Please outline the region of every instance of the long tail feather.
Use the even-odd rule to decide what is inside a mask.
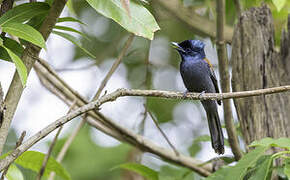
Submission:
[[[220,122],[219,116],[217,110],[217,106],[215,101],[203,101],[202,103],[207,113],[207,116],[210,133],[211,135],[211,139],[212,147],[218,155],[219,154],[224,154],[224,138]]]

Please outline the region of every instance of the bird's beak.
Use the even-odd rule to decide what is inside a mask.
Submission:
[[[185,52],[182,47],[179,46],[178,43],[174,42],[171,42],[172,47],[180,51]]]

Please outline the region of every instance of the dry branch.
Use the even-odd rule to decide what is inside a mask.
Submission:
[[[221,79],[221,86],[222,92],[230,92],[230,85],[229,64],[226,47],[225,40],[225,0],[216,0],[217,24],[217,50],[219,66],[219,71]],[[228,140],[232,151],[236,160],[238,160],[242,157],[242,153],[240,149],[238,138],[234,124],[233,119],[232,111],[231,102],[230,100],[223,100],[224,119],[227,132],[228,136]]]
[[[125,96],[143,96],[160,97],[174,99],[180,99],[183,97],[183,93],[181,92],[159,91],[155,90],[139,90],[119,89],[114,92],[103,96],[97,100],[87,104],[79,108],[55,121],[31,137],[21,145],[0,161],[0,171],[2,171],[6,166],[12,162],[19,156],[33,145],[53,131],[57,128],[68,122],[74,118],[82,114],[99,107],[103,104],[107,102],[115,101],[117,98]],[[130,130],[123,127],[117,124],[113,120],[106,119],[108,124],[112,126],[113,128],[118,130],[121,134],[135,142],[132,144],[146,152],[150,152],[177,164],[180,164],[186,167],[190,168],[201,175],[206,176],[210,175],[210,172],[199,166],[192,159],[180,154],[179,156],[176,156],[174,152],[157,146],[151,142],[145,139],[141,136],[136,134]],[[225,99],[243,97],[257,96],[258,95],[276,93],[290,90],[290,85],[285,86],[272,88],[249,91],[230,93],[216,94],[218,93],[210,93],[200,96],[200,93],[190,93],[184,98],[189,99],[197,99],[200,97],[200,99]]]
[[[23,87],[19,76],[17,72],[15,72],[11,83],[8,90],[7,94],[5,98],[5,102],[7,109],[4,115],[3,122],[0,129],[0,155],[2,152],[3,148],[6,141],[11,122],[14,116],[17,106],[22,94],[24,87]],[[54,0],[47,16],[41,26],[39,31],[46,41],[53,28],[64,7],[66,3],[66,0]],[[32,44],[28,44],[23,53],[21,58],[27,69],[28,75],[35,61],[39,54],[41,49],[37,46]]]

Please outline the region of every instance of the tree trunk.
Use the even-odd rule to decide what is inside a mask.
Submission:
[[[272,16],[269,8],[265,4],[261,7],[253,8],[243,13],[242,14],[235,28],[232,44],[232,85],[233,91],[240,91],[260,89],[290,84],[290,78],[289,74],[290,70],[290,15],[288,18],[288,32],[284,31],[281,40],[281,49],[278,53],[274,47],[274,29]],[[275,138],[282,137],[289,137],[290,133],[290,92],[239,99],[235,99],[234,101],[245,142],[247,145],[256,140],[266,137],[271,137]]]

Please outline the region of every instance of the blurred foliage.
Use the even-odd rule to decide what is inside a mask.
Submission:
[[[118,170],[113,171],[110,169],[120,164],[125,163],[129,152],[131,148],[127,145],[121,144],[115,147],[102,147],[97,145],[92,140],[90,136],[90,127],[85,126],[80,132],[70,147],[66,154],[62,164],[68,171],[71,175],[72,179],[93,180],[91,179],[106,180],[108,179],[113,180],[117,180],[121,179],[120,172],[122,171]],[[67,138],[63,138],[58,141],[55,148],[54,157],[59,152],[66,139]]]
[[[164,165],[166,166],[162,166],[159,172],[159,180],[192,180],[199,179],[200,177],[192,171],[188,170],[188,169],[170,165]]]
[[[127,70],[127,80],[132,88],[136,88],[145,89],[145,88],[156,89],[153,84],[155,76],[157,70],[164,69],[174,69],[178,72],[180,60],[178,54],[169,45],[171,40],[179,42],[185,39],[192,39],[194,38],[201,39],[206,37],[197,37],[194,32],[189,29],[188,25],[178,19],[169,12],[165,11],[156,5],[153,0],[142,4],[152,13],[161,29],[154,34],[154,41],[139,37],[135,38],[128,52],[123,59],[123,63]],[[114,21],[99,14],[84,0],[69,0],[68,7],[71,16],[85,24],[69,24],[68,26],[86,35],[79,37],[80,42],[76,43],[82,48],[75,47],[74,51],[73,62],[83,58],[89,58],[87,54],[92,54],[91,58],[95,56],[96,65],[100,65],[109,60],[115,59],[119,54],[129,34],[126,30]],[[125,144],[121,144],[114,147],[103,147],[92,141],[90,134],[89,127],[85,126],[78,135],[69,149],[62,163],[73,179],[90,180],[94,179],[103,180],[118,180],[125,179],[123,175],[123,170],[118,169],[111,172],[111,168],[119,165],[128,162],[129,153],[132,148]],[[264,152],[272,146],[288,148],[290,147],[287,140],[278,140],[265,139],[260,142],[252,143],[257,148],[243,157],[235,166],[221,169],[207,179],[215,179],[219,177],[232,179],[237,176],[241,178],[248,176],[249,178],[260,177],[267,178],[268,174],[273,171],[277,171],[282,177],[290,176],[290,164],[288,159],[285,157],[283,167],[271,167],[274,158],[283,157],[284,154],[279,155],[266,156]],[[290,11],[290,1],[285,1],[284,5],[278,8],[273,2],[275,0],[241,0],[240,2],[245,10],[255,6],[260,6],[262,2],[266,3],[271,9],[274,19],[276,44],[279,45],[282,30],[286,25],[287,16]],[[154,113],[160,124],[174,121],[173,113],[180,101],[152,98],[148,98],[147,104],[148,110]],[[167,165],[160,165],[159,176],[159,180],[183,180],[202,179],[198,175],[184,168]],[[215,4],[215,0],[178,0],[183,3],[185,8],[190,8],[194,12],[211,20],[216,20]],[[237,15],[233,0],[226,0],[226,23],[233,27],[237,20]],[[189,155],[194,156],[202,150],[200,142],[209,141],[209,136],[202,136],[192,141],[188,148]],[[45,12],[40,15],[34,16],[27,20],[27,24],[38,30],[44,18]],[[13,129],[9,134],[5,152],[14,148],[15,144],[13,144],[17,139]],[[24,175],[25,179],[35,179],[36,172],[19,167]],[[56,145],[53,155],[55,157],[68,137],[59,140]],[[173,88],[177,90],[176,79],[170,79],[167,77],[154,84],[163,84],[167,81],[174,81],[175,85]],[[18,45],[11,41],[8,46],[19,54],[21,48],[11,48]],[[0,53],[6,60],[11,60],[10,56],[6,53]],[[226,163],[232,163],[232,158],[225,157]],[[147,66],[145,62],[148,57],[150,62]],[[9,42],[3,38],[4,45]],[[135,3],[140,3],[136,0],[130,0]],[[3,48],[0,48],[0,52],[3,52]],[[50,5],[52,0],[47,1]],[[150,82],[147,86],[145,82]],[[73,18],[69,21],[75,21]]]
[[[230,180],[234,179],[241,180],[246,179],[253,180],[262,179],[266,180],[270,180],[274,170],[275,174],[278,169],[282,168],[284,169],[283,173],[280,169],[279,175],[282,178],[286,176],[289,178],[290,176],[290,172],[289,157],[285,155],[290,154],[290,138],[282,138],[276,139],[268,138],[264,138],[258,141],[254,141],[249,147],[255,147],[255,149],[244,155],[234,166],[226,167],[221,168],[210,176],[205,179],[208,180]],[[287,149],[284,151],[273,153],[269,155],[266,151],[271,147],[275,147]],[[276,168],[272,168],[274,161],[279,158],[283,161],[282,166],[276,164]]]

